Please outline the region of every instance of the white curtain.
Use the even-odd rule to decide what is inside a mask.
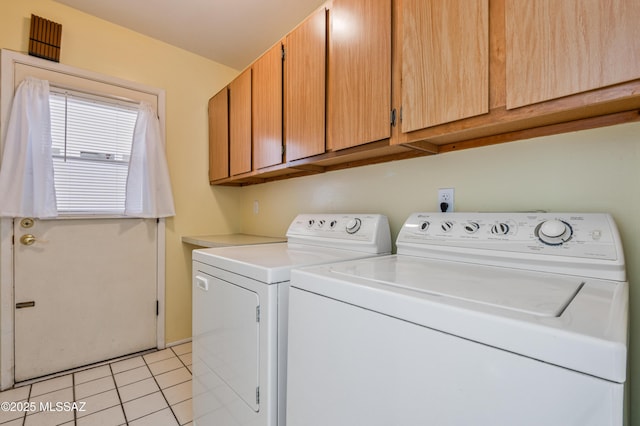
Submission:
[[[48,218],[56,217],[57,213],[52,152],[49,94],[49,82],[29,77],[21,82],[15,93],[8,123],[0,171],[0,216],[9,217],[25,217]]]
[[[162,141],[161,132],[158,118],[150,105],[142,102],[139,109],[133,136],[133,141],[126,187],[125,210],[125,215],[138,217],[151,218],[174,216],[175,212],[168,169]]]

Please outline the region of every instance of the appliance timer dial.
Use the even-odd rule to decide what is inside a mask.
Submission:
[[[348,221],[346,225],[346,232],[350,234],[354,234],[355,233],[360,229],[361,225],[361,219],[357,218],[354,218]]]
[[[568,223],[561,220],[553,219],[541,222],[536,228],[536,234],[540,241],[548,245],[561,245],[571,239],[573,232],[572,228]]]

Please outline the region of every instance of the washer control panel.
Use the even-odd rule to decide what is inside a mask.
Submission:
[[[614,221],[609,214],[543,213],[457,213],[414,213],[407,219],[398,236],[397,243],[399,255],[406,248],[410,248],[413,255],[419,254],[420,246],[431,252],[438,246],[445,247],[450,252],[453,248],[503,251],[513,253],[554,255],[609,260],[617,260],[621,255],[620,238]]]
[[[391,238],[387,216],[375,214],[299,214],[290,225],[286,235],[289,243],[297,243],[337,248],[354,249],[362,249],[375,253],[391,253]]]

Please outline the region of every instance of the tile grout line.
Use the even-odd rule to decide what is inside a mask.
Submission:
[[[75,380],[75,373],[71,373],[72,387],[72,400],[75,401],[76,401],[76,397]],[[74,426],[77,426],[77,414],[76,410],[73,410],[73,418]]]
[[[27,398],[28,403],[29,402],[31,398],[31,395],[33,387],[32,385],[29,385],[29,390]],[[27,412],[25,412],[23,416],[23,418],[22,425],[25,426],[26,424],[26,420]]]
[[[180,422],[165,395],[161,387],[156,378],[156,377],[151,370],[147,361],[144,357],[145,356],[142,357],[143,361],[151,373],[152,377],[159,389],[161,394],[174,418],[175,419],[177,424],[180,425]],[[170,348],[167,349],[171,349],[171,351],[175,356],[175,352]],[[152,414],[154,413],[150,413],[148,414]],[[157,410],[160,411],[162,410]]]
[[[185,363],[180,356],[180,355],[177,354],[173,348],[174,347],[170,347],[170,348],[175,355],[185,368],[189,371],[190,375],[193,376],[193,374],[191,370]],[[193,399],[193,395],[192,394],[191,398],[188,398],[175,404],[175,405],[180,404],[188,400],[189,399]],[[182,354],[182,355],[186,355],[188,353],[193,353],[191,352],[193,351]],[[170,404],[170,407],[173,413],[173,409],[171,405]],[[174,386],[178,386],[182,383],[174,385]],[[191,381],[192,383],[193,378],[194,377],[192,377]],[[193,423],[193,419],[192,418],[191,423]],[[177,422],[180,424],[180,421]],[[182,382],[185,383],[187,382]],[[174,415],[175,417],[175,412]]]
[[[173,347],[170,348],[175,355],[182,364],[191,374],[192,375],[191,369],[189,369],[189,368],[182,359],[173,349]],[[188,352],[181,355],[186,355],[187,353],[191,353],[193,352]]]
[[[120,403],[120,407],[122,411],[125,421],[125,425],[129,426],[129,424],[126,412],[124,408],[124,404],[122,400],[117,382],[116,382],[114,373],[112,367],[112,363],[109,363],[108,365],[111,373],[111,377],[113,381],[116,392]]]

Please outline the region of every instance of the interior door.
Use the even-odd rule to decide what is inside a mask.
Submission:
[[[156,347],[157,253],[157,225],[155,219],[68,219],[52,220],[14,219],[15,304],[15,380],[20,381]]]

